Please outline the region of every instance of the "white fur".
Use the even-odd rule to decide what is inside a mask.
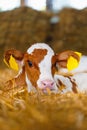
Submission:
[[[27,73],[26,76],[26,80],[28,92],[32,92],[30,91],[35,92],[36,92],[36,89],[31,83],[27,76]]]
[[[74,79],[78,87],[78,90],[81,92],[87,92],[87,73],[79,73],[75,74],[73,77],[72,75],[72,79]]]
[[[75,82],[75,83],[77,87],[78,92],[87,92],[87,73],[76,73],[78,74],[74,74],[74,76],[70,76],[70,79]],[[59,86],[58,79],[67,87],[62,90],[62,91],[58,89],[58,92],[61,93],[72,92],[72,89],[73,85],[71,81],[70,81],[68,77],[65,77],[61,75],[57,75],[57,73],[54,77],[54,79],[57,85]]]

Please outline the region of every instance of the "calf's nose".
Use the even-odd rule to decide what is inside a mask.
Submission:
[[[54,85],[54,81],[47,79],[45,80],[44,80],[41,82],[45,89],[46,88],[53,89]]]

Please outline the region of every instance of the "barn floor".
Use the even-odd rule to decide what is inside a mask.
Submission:
[[[56,94],[50,94],[50,93],[47,95],[41,94],[43,93],[33,94],[34,93],[29,94],[25,91],[23,91],[21,92],[16,94],[11,97],[7,97],[1,94],[0,95],[0,130],[76,130],[87,130],[87,95],[79,93],[79,94],[68,93],[63,95]],[[15,73],[11,71],[6,69],[7,70],[0,70],[0,85],[1,89],[2,89],[4,85],[4,81],[8,80],[9,79],[13,76],[15,75]]]

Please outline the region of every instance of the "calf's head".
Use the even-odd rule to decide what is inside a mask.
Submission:
[[[44,91],[48,90],[46,89],[48,88],[53,91],[57,91],[57,87],[54,80],[54,76],[55,72],[59,70],[60,67],[67,68],[67,59],[71,56],[72,56],[79,61],[79,56],[75,53],[72,51],[66,51],[62,53],[58,54],[54,54],[54,51],[46,44],[42,43],[38,43],[33,45],[27,50],[26,54],[16,50],[8,50],[5,54],[4,58],[6,62],[11,68],[16,69],[20,68],[19,69],[18,75],[21,75],[23,71],[25,74],[25,81],[27,85],[29,93],[33,88],[38,88],[43,90]],[[11,63],[10,59],[12,59],[12,62],[14,63]]]

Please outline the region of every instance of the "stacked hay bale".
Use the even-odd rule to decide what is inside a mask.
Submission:
[[[49,27],[49,20],[48,20],[50,16],[46,14],[43,12],[39,12],[35,11],[30,8],[25,7],[23,8],[19,8],[11,11],[0,13],[0,26],[1,24],[0,31],[0,45],[3,44],[5,44],[7,49],[7,47],[16,47],[17,49],[20,48],[18,49],[23,49],[26,48],[27,44],[29,46],[28,44],[31,44],[35,42],[44,42],[45,38],[46,38],[46,34]],[[22,47],[23,44],[23,48]]]
[[[53,41],[52,45],[56,51],[58,50],[62,50],[71,49],[80,51],[84,53],[85,54],[87,54],[87,16],[86,18],[87,14],[87,9],[82,10],[68,9],[66,8],[64,9],[60,12],[57,14],[55,15],[59,18],[59,22],[58,23],[54,25],[54,32],[52,36],[53,36]],[[56,44],[57,46],[54,45]]]

